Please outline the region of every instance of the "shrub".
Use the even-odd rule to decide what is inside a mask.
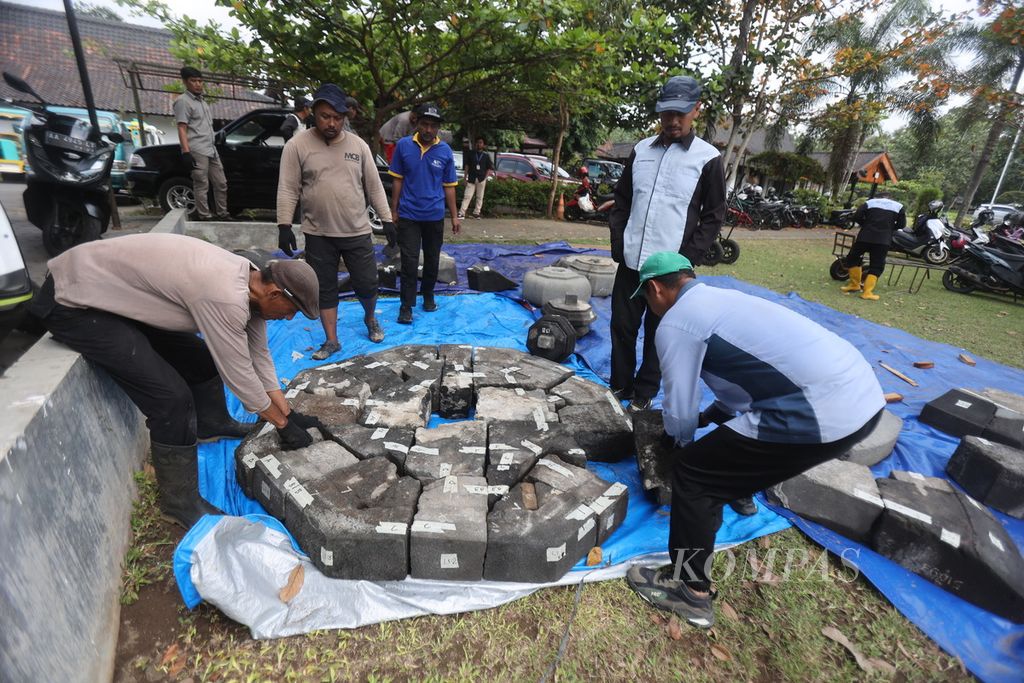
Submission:
[[[546,182],[529,182],[511,179],[495,179],[488,182],[484,202],[484,210],[488,213],[502,212],[511,209],[511,213],[524,214],[537,214],[542,215],[546,213],[548,197],[550,192],[550,184]],[[460,203],[465,190],[465,183],[461,181],[457,191],[457,202]],[[565,195],[567,200],[572,193],[572,189],[560,185],[560,191]]]
[[[1001,193],[998,197],[997,203],[1003,204],[1024,205],[1024,191],[1009,191]]]
[[[828,200],[826,196],[816,191],[808,189],[795,189],[793,192],[796,204],[798,204],[816,207],[822,216],[828,217]]]

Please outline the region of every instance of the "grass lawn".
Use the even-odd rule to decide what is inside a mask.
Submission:
[[[792,529],[734,549],[735,571],[718,583],[717,625],[706,633],[682,626],[638,600],[620,579],[583,587],[567,650],[557,667],[558,680],[818,681],[900,680],[919,681],[962,680],[969,676],[956,659],[945,654],[862,579]],[[267,681],[539,680],[555,659],[576,600],[576,588],[547,589],[498,609],[445,617],[426,617],[346,631],[329,631],[272,641],[253,641],[246,630],[205,605],[190,613],[181,606],[169,571],[171,551],[181,533],[158,519],[151,473],[139,473],[141,495],[132,524],[137,536],[126,560],[120,644],[115,681],[174,679]],[[745,239],[738,233],[743,253],[736,265],[706,270],[711,274],[729,275],[782,292],[794,291],[807,299],[927,338],[963,347],[969,353],[1024,368],[1020,323],[1024,306],[974,295],[964,296],[945,291],[935,277],[916,294],[880,283],[881,301],[870,302],[842,294],[828,275],[831,241]],[[881,659],[896,673],[862,671],[849,651],[822,632],[837,628],[864,657]]]

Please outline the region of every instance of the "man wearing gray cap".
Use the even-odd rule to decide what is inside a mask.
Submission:
[[[368,145],[355,134],[343,131],[347,112],[346,95],[336,84],[323,84],[315,95],[313,105],[314,127],[298,134],[286,144],[282,153],[278,184],[277,209],[280,248],[289,256],[297,246],[290,222],[296,205],[301,198],[302,231],[305,236],[306,259],[316,272],[320,285],[320,315],[325,335],[325,342],[311,357],[316,360],[323,360],[342,349],[338,337],[338,266],[342,259],[351,277],[352,287],[364,311],[364,321],[369,339],[376,343],[383,341],[384,333],[375,315],[378,290],[377,267],[367,206],[371,205],[383,222],[389,243],[394,244],[397,237],[385,191]]]
[[[695,135],[692,124],[701,111],[701,86],[694,78],[676,75],[665,83],[659,94],[655,109],[660,115],[661,133],[637,143],[615,188],[615,203],[609,218],[612,257],[618,264],[612,295],[611,338],[611,388],[621,400],[630,400],[630,410],[648,409],[660,388],[661,376],[654,341],[659,318],[649,310],[644,299],[630,299],[639,282],[639,267],[652,253],[668,250],[680,253],[696,265],[718,235],[726,210],[725,180],[721,156],[716,148]],[[644,327],[644,346],[639,372],[636,366],[636,344],[641,323]]]
[[[58,340],[107,372],[146,416],[162,512],[187,528],[205,514],[222,513],[199,495],[196,441],[243,437],[252,426],[230,419],[225,402],[225,383],[247,409],[276,426],[284,449],[305,447],[313,441],[305,430],[318,424],[315,419],[292,411],[283,395],[267,345],[266,320],[290,319],[300,310],[309,320],[317,317],[317,280],[311,268],[301,261],[274,261],[261,271],[245,258],[199,239],[173,234],[140,234],[82,244],[47,262],[50,271],[30,310]]]

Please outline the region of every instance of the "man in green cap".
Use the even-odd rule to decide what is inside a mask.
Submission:
[[[669,547],[672,564],[658,568],[634,566],[627,573],[627,583],[646,600],[700,628],[711,628],[714,620],[710,574],[716,532],[721,525],[723,504],[766,488],[843,454],[873,430],[885,405],[884,394],[869,364],[852,345],[816,323],[780,305],[734,290],[714,287],[698,282],[689,259],[675,251],[660,251],[647,258],[639,271],[639,285],[632,296],[644,297],[650,310],[661,318],[655,340],[664,390],[663,414],[666,435],[674,442]],[[716,400],[701,413],[701,379],[712,391]],[[696,429],[714,422],[720,426],[695,441]]]

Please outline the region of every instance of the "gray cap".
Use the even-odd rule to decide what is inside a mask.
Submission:
[[[661,89],[655,108],[656,112],[673,111],[684,113],[689,113],[700,99],[702,92],[701,85],[693,78],[686,76],[674,76],[667,81]]]
[[[309,264],[300,260],[273,260],[268,263],[272,280],[283,292],[287,298],[295,304],[305,317],[312,320],[319,316],[319,285],[315,272]]]

